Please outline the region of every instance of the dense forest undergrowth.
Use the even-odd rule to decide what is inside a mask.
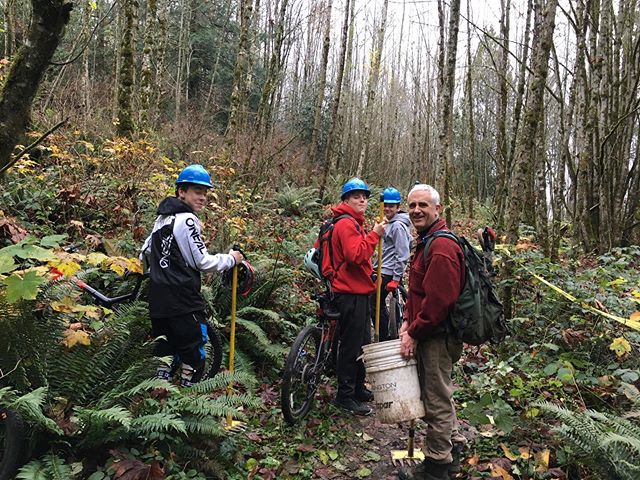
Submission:
[[[113,294],[129,288],[122,272],[139,268],[133,258],[152,223],[158,200],[173,193],[173,180],[183,164],[166,157],[148,140],[88,139],[76,131],[61,131],[51,136],[35,154],[22,159],[3,177],[0,264],[3,288],[0,292],[0,403],[18,410],[31,426],[30,457],[18,478],[162,479],[203,478],[395,478],[388,452],[406,446],[407,426],[381,425],[373,419],[352,419],[328,404],[334,385],[322,387],[316,406],[302,426],[285,425],[278,407],[279,377],[288,348],[301,326],[313,320],[315,280],[301,268],[303,254],[312,243],[327,206],[319,202],[314,177],[292,163],[276,169],[253,185],[226,156],[192,151],[191,160],[204,163],[215,178],[216,186],[202,219],[210,250],[221,252],[237,241],[259,273],[253,293],[239,299],[235,394],[225,395],[229,375],[224,372],[187,390],[150,378],[160,359],[153,358],[144,300],[112,311],[96,306],[68,281],[50,277],[51,266],[68,277],[75,275]],[[496,252],[497,284],[514,290],[510,336],[497,346],[468,347],[455,370],[456,399],[464,433],[469,440],[461,478],[544,479],[640,479],[640,359],[639,355],[640,247],[619,248],[599,255],[585,255],[563,240],[557,262],[544,257],[534,230],[522,225],[517,245],[499,244]],[[214,321],[228,340],[230,295],[216,275],[210,275],[204,289]],[[470,238],[477,227],[491,223],[491,205],[476,206],[474,219],[455,210],[454,229]],[[246,423],[246,430],[228,435],[220,421],[229,413]],[[327,190],[335,199],[343,178],[333,178]],[[514,274],[504,277],[506,259],[514,259]],[[367,217],[378,214],[374,201]],[[69,244],[78,246],[75,252],[64,251]]]

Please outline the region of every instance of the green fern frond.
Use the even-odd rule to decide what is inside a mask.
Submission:
[[[183,420],[173,413],[156,413],[138,417],[133,419],[130,425],[131,432],[140,435],[146,435],[153,432],[158,432],[165,433],[173,431],[186,434],[185,424]]]
[[[262,354],[266,355],[269,359],[280,362],[286,353],[286,348],[280,345],[274,344],[270,341],[263,329],[257,324],[255,322],[238,317],[236,321],[238,325],[242,326],[245,331],[251,335],[251,339],[256,347],[260,347],[254,350],[254,353]]]
[[[219,419],[209,417],[207,418],[184,418],[185,428],[190,435],[200,435],[210,437],[215,437],[219,438],[224,437],[226,433]]]
[[[227,411],[225,409],[226,403],[217,399],[213,399],[203,396],[189,397],[182,397],[171,401],[170,406],[171,410],[203,417],[215,416],[216,417],[226,415]]]
[[[116,397],[132,397],[139,394],[153,390],[157,388],[161,388],[165,390],[170,393],[175,393],[179,391],[178,387],[172,383],[165,381],[167,380],[156,378],[149,378],[144,380],[135,386],[123,392],[118,393]]]
[[[216,391],[226,387],[231,380],[236,385],[241,385],[251,389],[256,385],[257,381],[256,377],[250,373],[244,372],[246,371],[235,370],[232,376],[228,371],[218,373],[218,374],[213,377],[201,381],[188,388],[185,388],[181,390],[184,394],[196,394],[200,395]]]
[[[42,427],[51,432],[56,434],[63,435],[61,428],[51,419],[45,416],[43,412],[43,405],[46,399],[47,391],[46,387],[41,387],[17,398],[8,404],[9,407],[17,412],[24,418],[33,424]]]
[[[56,455],[46,455],[39,460],[35,460],[22,467],[17,474],[16,479],[25,480],[69,480],[74,478],[71,467],[64,462],[65,461]]]
[[[117,406],[105,409],[95,409],[76,407],[74,410],[79,420],[85,424],[85,426],[104,427],[109,424],[117,423],[128,429],[132,422],[132,416],[131,412],[123,407]]]

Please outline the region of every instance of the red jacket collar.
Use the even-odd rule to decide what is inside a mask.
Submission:
[[[331,208],[332,212],[334,218],[340,215],[347,214],[351,216],[356,220],[358,224],[363,225],[365,220],[363,215],[355,211],[352,207],[342,201],[341,203]]]

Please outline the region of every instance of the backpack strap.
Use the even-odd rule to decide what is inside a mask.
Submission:
[[[453,241],[455,241],[460,247],[460,241],[457,235],[449,230],[438,230],[425,238],[425,245],[423,254],[425,259],[427,258],[431,244],[436,238],[448,238]]]

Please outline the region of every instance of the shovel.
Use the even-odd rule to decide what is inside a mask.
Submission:
[[[231,305],[231,323],[230,340],[229,363],[229,374],[232,378],[234,372],[235,337],[237,298],[238,274],[238,268],[236,264],[232,271]],[[229,432],[237,432],[242,431],[246,428],[246,424],[243,422],[234,420],[231,411],[227,415],[224,429]],[[231,396],[233,392],[233,379],[231,378],[229,381],[227,389],[227,396]]]
[[[378,242],[377,250],[377,266],[376,289],[376,308],[374,330],[374,343],[379,342],[380,311],[382,278],[381,274],[382,258],[382,254],[383,236],[381,236]],[[382,192],[380,195],[380,203],[379,220],[381,223],[384,219],[384,196]]]

